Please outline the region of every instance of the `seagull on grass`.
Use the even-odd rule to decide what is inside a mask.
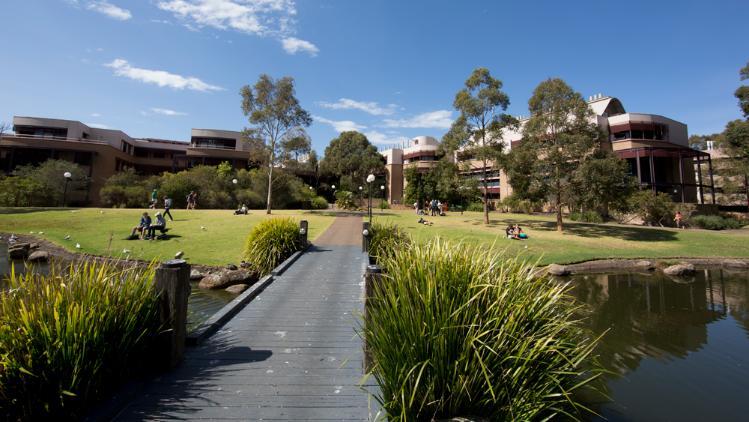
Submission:
[[[78,249],[82,248],[80,247],[82,246],[78,243],[76,243],[75,247]]]
[[[175,258],[177,259],[181,258],[184,254],[183,251],[179,251],[175,254]]]
[[[70,240],[71,236],[69,235],[65,235],[64,239],[66,240]]]

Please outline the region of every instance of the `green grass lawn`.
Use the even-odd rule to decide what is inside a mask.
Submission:
[[[0,232],[24,234],[44,232],[39,236],[62,246],[71,251],[107,256],[124,257],[123,250],[127,249],[131,258],[146,260],[156,259],[160,260],[171,259],[179,251],[184,251],[184,256],[190,263],[212,265],[239,264],[245,240],[251,228],[267,216],[264,211],[252,210],[249,215],[233,215],[233,210],[197,210],[188,212],[180,209],[172,210],[175,221],[167,221],[170,238],[166,240],[126,240],[133,226],[138,224],[143,209],[106,209],[92,208],[70,209],[48,209],[35,208],[9,209],[0,209]],[[332,223],[333,217],[299,211],[278,210],[272,216],[288,216],[298,220],[305,219],[309,221],[309,239],[313,240]],[[152,216],[156,210],[148,210]],[[80,249],[75,248],[76,243],[81,245]],[[64,240],[70,234],[70,240]]]
[[[571,263],[594,259],[611,258],[727,257],[749,257],[749,228],[727,231],[712,231],[693,229],[684,230],[609,224],[590,224],[565,221],[565,232],[561,234],[556,231],[554,216],[516,214],[490,213],[490,225],[484,225],[482,212],[451,213],[444,217],[425,217],[433,226],[417,224],[418,218],[413,211],[402,211],[386,210],[380,215],[375,214],[375,219],[393,222],[404,228],[418,241],[424,241],[439,236],[443,238],[475,246],[505,249],[512,253],[519,253],[533,260],[540,259],[542,264],[555,263]],[[520,225],[531,239],[522,241],[505,239],[505,227],[511,223]]]

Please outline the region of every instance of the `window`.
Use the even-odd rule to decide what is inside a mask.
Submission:
[[[621,131],[619,132],[615,132],[614,135],[614,139],[617,140],[621,140],[630,138],[630,132],[628,131]]]
[[[162,151],[154,151],[153,154],[153,158],[165,158],[165,153]]]

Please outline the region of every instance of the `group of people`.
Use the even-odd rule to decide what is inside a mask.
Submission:
[[[523,232],[522,228],[517,224],[509,224],[506,229],[506,234],[508,239],[516,239],[514,240],[528,239],[527,234]]]
[[[247,215],[248,213],[248,209],[246,205],[245,204],[241,204],[241,205],[238,209],[234,211],[234,215]]]
[[[431,216],[446,216],[446,211],[447,205],[436,199],[432,199],[431,201],[427,201],[428,210]],[[419,207],[419,203],[418,201],[414,203],[414,208],[417,215],[426,215],[426,211]]]
[[[144,212],[141,217],[139,224],[132,229],[131,237],[136,237],[137,234],[141,240],[145,240],[149,239],[153,241],[156,237],[155,231],[159,231],[164,232],[166,228],[166,221],[161,212],[155,212],[155,223],[151,218],[147,212]]]

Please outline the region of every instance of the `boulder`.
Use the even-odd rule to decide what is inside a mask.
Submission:
[[[251,272],[243,270],[223,270],[218,273],[206,275],[199,283],[199,287],[205,289],[223,289],[232,285],[246,283],[253,279],[253,275]]]
[[[547,267],[547,272],[552,275],[557,276],[563,276],[568,275],[571,273],[570,272],[565,266],[557,264],[552,264]]]
[[[239,268],[236,265],[232,264],[227,264],[225,268],[228,270],[236,270]]]
[[[35,250],[39,248],[41,246],[37,243],[31,243],[29,246],[30,250]]]
[[[233,294],[239,294],[243,293],[246,289],[250,287],[250,286],[251,285],[242,283],[243,284],[238,284],[231,286],[228,287],[224,290],[226,291]]]
[[[28,243],[17,243],[12,245],[8,246],[8,255],[9,259],[14,260],[25,259],[28,257],[30,246]]]
[[[28,261],[32,262],[41,261],[48,261],[50,256],[49,252],[40,250],[37,250],[33,252],[28,256]]]
[[[687,263],[679,263],[681,264],[672,265],[664,269],[663,271],[666,275],[675,276],[687,276],[695,274],[695,268],[693,264]]]
[[[190,280],[193,281],[201,280],[205,275],[199,271],[194,269],[192,269],[190,273]]]
[[[240,267],[243,268],[250,268],[251,265],[247,262],[243,260],[242,262],[241,260]]]

